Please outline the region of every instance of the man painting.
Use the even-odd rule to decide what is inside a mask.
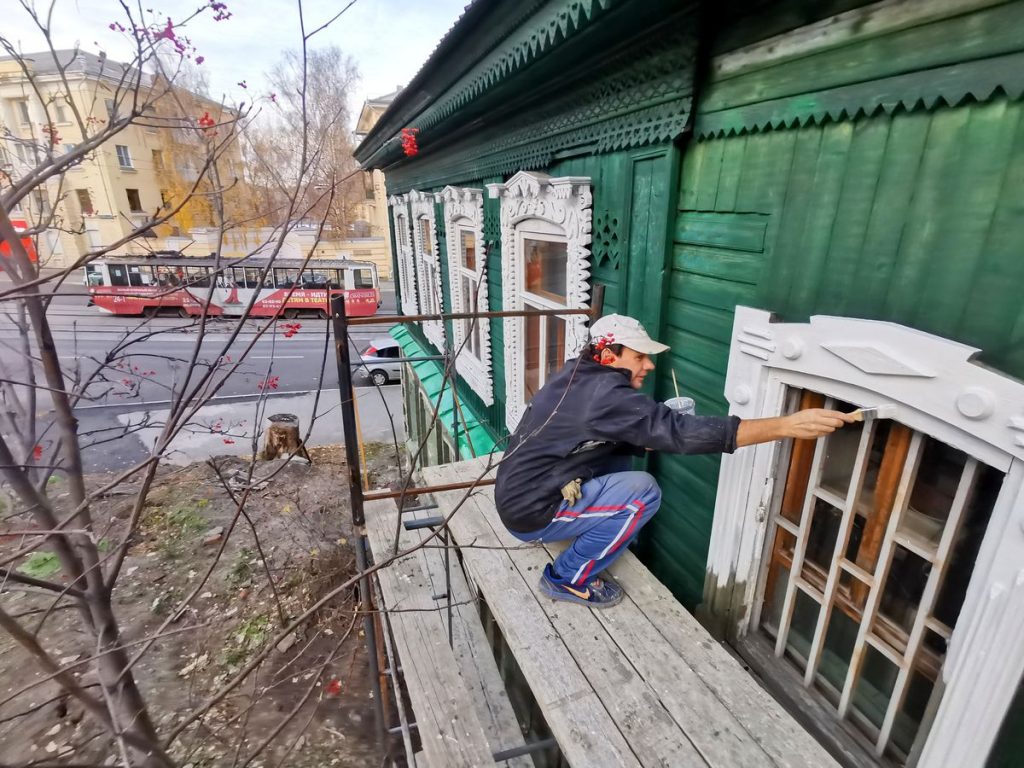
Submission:
[[[660,507],[661,492],[654,478],[646,472],[630,471],[631,457],[650,449],[684,454],[731,453],[741,447],[787,438],[814,439],[828,434],[855,419],[852,415],[825,409],[807,409],[782,417],[750,420],[682,414],[637,391],[654,365],[651,357],[669,348],[651,339],[638,321],[621,315],[609,315],[593,323],[590,343],[577,361],[570,361],[534,395],[499,465],[495,493],[497,509],[505,526],[522,542],[572,540],[571,545],[543,571],[538,588],[547,597],[599,607],[613,606],[623,598],[622,589],[603,573],[621,554]]]

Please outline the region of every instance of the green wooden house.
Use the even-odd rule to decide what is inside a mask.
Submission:
[[[685,605],[697,611],[839,758],[851,765],[1022,766],[1024,634],[1024,213],[1024,1],[922,0],[706,3],[658,0],[475,0],[357,149],[360,163],[386,172],[396,258],[396,289],[402,313],[588,306],[594,284],[605,285],[605,310],[631,314],[673,349],[660,359],[651,395],[670,397],[672,369],[701,413],[770,417],[806,405],[895,405],[895,415],[819,445],[782,445],[720,458],[653,455],[646,463],[662,484],[666,501],[640,542],[639,555]],[[409,357],[457,350],[454,394],[438,362],[415,363],[403,378],[408,433],[428,464],[499,450],[533,391],[583,344],[587,331],[578,316],[558,319],[423,322],[393,332]],[[403,152],[402,129],[415,129],[416,155]],[[441,428],[429,430],[435,406]]]

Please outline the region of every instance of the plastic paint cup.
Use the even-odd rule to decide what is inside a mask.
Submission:
[[[664,404],[674,411],[687,415],[695,415],[695,402],[693,398],[687,397],[674,397],[665,401]]]

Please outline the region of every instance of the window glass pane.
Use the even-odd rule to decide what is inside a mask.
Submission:
[[[546,321],[547,330],[546,349],[545,371],[544,382],[563,366],[565,351],[565,321],[552,317]]]
[[[423,255],[433,255],[433,239],[431,235],[431,229],[429,220],[425,218],[418,219],[418,225],[420,229],[420,241]]]
[[[523,242],[526,277],[526,289],[532,293],[562,303],[567,302],[567,247],[565,243],[561,243],[525,238]]]
[[[200,267],[188,266],[186,270],[187,279],[190,284],[199,287],[205,287],[209,285],[208,274],[210,270],[206,267]]]
[[[87,215],[92,215],[94,212],[89,192],[85,189],[76,189],[75,192],[82,214]]]
[[[526,401],[528,402],[540,387],[541,318],[537,316],[525,317],[525,377],[524,384]]]
[[[244,270],[244,283],[246,288],[258,288],[261,284],[260,269],[253,267],[246,267]]]
[[[129,285],[128,273],[126,267],[122,265],[109,265],[109,271],[111,283],[112,286],[125,286]]]
[[[102,269],[98,266],[92,264],[85,266],[87,283],[91,286],[99,286],[104,285]]]
[[[460,235],[461,262],[463,267],[469,270],[476,271],[476,245],[475,234],[471,231],[462,228]]]
[[[354,277],[354,287],[358,289],[368,289],[373,288],[372,273],[371,269],[357,269],[353,271]]]
[[[960,612],[975,563],[994,505],[1003,485],[1004,474],[991,467],[982,464],[978,469],[978,476],[964,510],[962,523],[955,539],[944,579],[939,588],[933,615],[948,627],[954,627]]]
[[[282,288],[290,288],[294,286],[299,274],[299,270],[295,269],[279,269],[274,270],[275,273],[276,285]]]

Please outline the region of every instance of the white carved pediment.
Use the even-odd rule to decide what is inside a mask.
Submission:
[[[539,220],[555,227],[565,236],[567,247],[567,303],[570,308],[586,308],[590,298],[590,253],[592,218],[592,196],[589,177],[552,177],[543,173],[520,171],[503,184],[487,184],[489,198],[501,200],[502,285],[504,309],[508,310],[523,309],[521,279],[524,272],[523,255],[518,252],[517,228],[532,220]],[[506,366],[506,422],[509,429],[514,429],[525,410],[525,396],[523,381],[525,359],[523,354],[524,326],[522,318],[505,318]],[[573,315],[568,324],[565,352],[567,360],[579,354],[587,340],[586,317]]]
[[[857,405],[896,404],[900,420],[997,466],[999,454],[1024,459],[1021,420],[1024,416],[1024,384],[975,362],[979,349],[894,323],[851,318],[814,315],[808,323],[775,323],[768,312],[738,306],[726,395],[740,416],[756,405],[756,398],[746,397],[742,403],[736,392],[756,391],[759,382],[771,371],[787,371],[833,383],[833,393]],[[925,427],[925,423],[938,419],[938,425]]]
[[[931,377],[936,375],[925,366],[909,357],[907,352],[897,352],[875,342],[841,343],[822,343],[823,348],[831,352],[841,359],[869,375]]]

